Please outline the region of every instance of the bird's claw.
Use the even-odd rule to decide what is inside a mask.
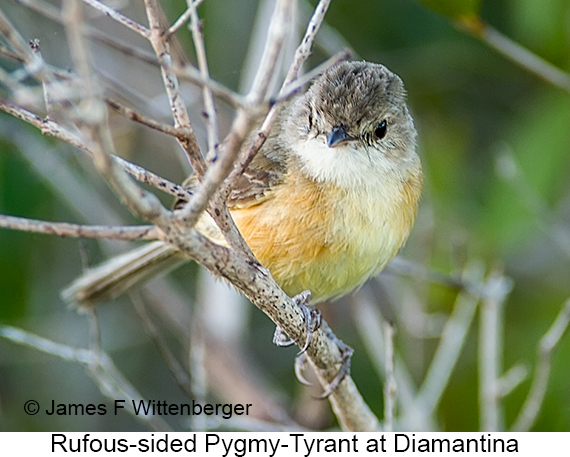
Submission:
[[[338,372],[333,379],[325,388],[323,393],[315,398],[318,399],[326,399],[337,389],[340,384],[344,379],[350,372],[350,368],[351,358],[354,352],[352,348],[346,345],[341,341],[337,339],[337,344],[341,353],[342,358],[341,362],[341,366]]]
[[[303,372],[307,365],[307,357],[305,353],[302,353],[297,356],[295,360],[295,364],[294,366],[295,370],[295,374],[297,378],[300,383],[306,386],[311,386],[312,384],[307,380],[303,374]]]
[[[313,335],[320,327],[322,319],[320,311],[309,305],[311,295],[310,291],[307,290],[293,297],[293,301],[301,308],[304,318],[306,339],[304,345],[298,355],[300,355],[306,352],[312,340]],[[273,339],[273,343],[281,347],[287,347],[296,343],[296,340],[291,340],[279,326],[277,326],[274,333]]]

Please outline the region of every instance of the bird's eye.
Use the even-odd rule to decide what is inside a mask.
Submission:
[[[387,124],[386,120],[384,120],[375,128],[374,132],[375,136],[379,139],[383,139],[386,134],[387,128]]]
[[[312,112],[310,112],[308,118],[309,128],[309,132],[312,128],[313,124],[313,116]]]

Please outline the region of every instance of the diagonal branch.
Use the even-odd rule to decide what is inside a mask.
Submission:
[[[126,405],[133,405],[144,400],[141,395],[128,381],[117,368],[111,358],[105,352],[73,347],[61,344],[12,326],[0,325],[0,337],[13,342],[60,358],[67,361],[79,363],[86,366],[86,372],[98,386],[102,394],[113,402],[118,398],[127,399]],[[152,415],[136,414],[132,407],[127,407],[127,411],[133,415],[136,419],[141,421],[156,431],[171,431],[171,427],[160,417]]]
[[[97,10],[103,12],[106,16],[110,17],[116,21],[146,38],[150,38],[151,31],[147,28],[142,25],[118,12],[118,11],[108,6],[97,0],[81,0],[85,3]]]
[[[504,35],[478,18],[465,17],[457,22],[458,28],[469,33],[483,42],[513,62],[542,79],[555,86],[570,93],[570,75],[530,51],[526,48]]]
[[[534,377],[530,391],[524,404],[513,426],[512,430],[518,432],[524,432],[529,431],[535,422],[543,402],[550,374],[551,364],[551,358],[554,350],[562,338],[568,330],[570,323],[570,298],[565,303],[554,322],[547,332],[540,341],[538,348],[537,360]]]
[[[72,145],[83,151],[92,157],[94,153],[85,143],[85,142],[59,124],[49,119],[43,118],[19,106],[0,100],[0,109],[40,129],[42,134],[55,137]],[[139,181],[150,185],[176,197],[187,200],[191,198],[192,193],[182,186],[174,183],[151,172],[139,166],[117,156],[113,156],[113,160],[135,179]]]

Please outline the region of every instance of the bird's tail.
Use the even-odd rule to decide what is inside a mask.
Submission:
[[[100,302],[109,300],[118,297],[132,287],[162,273],[165,273],[190,259],[161,241],[156,241],[113,258],[87,271],[62,291],[61,295],[64,300],[71,305],[81,308],[91,307]]]

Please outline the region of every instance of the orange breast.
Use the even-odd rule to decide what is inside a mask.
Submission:
[[[408,237],[415,216],[419,189],[410,200],[409,190],[401,189],[396,198],[390,197],[389,202],[380,195],[364,195],[360,192],[350,192],[328,184],[317,183],[305,178],[288,176],[287,183],[276,188],[268,199],[257,205],[247,208],[233,210],[232,214],[247,243],[261,263],[268,268],[279,285],[290,295],[295,295],[305,290],[311,290],[313,301],[317,302],[344,294],[361,284],[373,274],[377,273],[398,251]]]

